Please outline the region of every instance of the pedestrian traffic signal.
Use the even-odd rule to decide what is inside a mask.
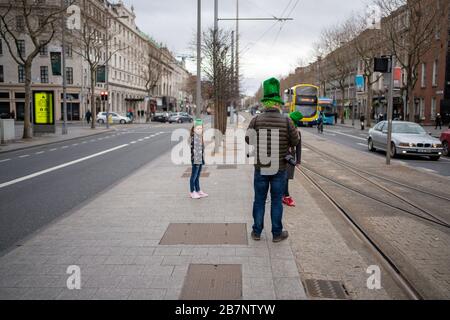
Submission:
[[[102,91],[101,94],[101,101],[108,101],[108,92],[106,91]]]

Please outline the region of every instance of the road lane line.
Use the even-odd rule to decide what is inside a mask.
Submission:
[[[12,160],[10,159],[2,159],[4,160],[0,160],[0,164],[2,162],[6,162]]]
[[[58,148],[53,148],[48,151],[52,152],[58,150],[56,149]]]
[[[98,153],[75,160],[66,163],[50,168],[19,178],[3,183],[0,184],[0,189],[14,184],[40,176],[69,166],[97,157],[116,150],[121,149],[127,146],[128,146],[128,144],[124,144],[113,148],[102,151]]]
[[[67,149],[68,147],[69,146],[65,146],[61,147],[61,149]]]
[[[45,151],[41,151],[34,153],[37,155],[45,153],[43,152]]]
[[[356,139],[364,141],[368,140],[364,138],[363,138],[348,134],[336,131],[328,131],[331,132],[342,135],[350,137]]]
[[[23,156],[19,156],[19,158],[25,158],[31,156],[29,155],[21,155]]]

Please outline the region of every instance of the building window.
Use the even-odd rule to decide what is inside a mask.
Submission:
[[[66,76],[67,84],[73,84],[73,68],[71,67],[66,67]]]
[[[3,65],[0,65],[0,82],[4,82],[4,74]]]
[[[436,105],[436,99],[434,96],[431,101],[431,120],[435,120],[436,118],[436,112],[437,114]]]
[[[426,64],[424,63],[422,63],[421,78],[421,87],[424,88],[426,87]]]
[[[26,53],[25,46],[25,40],[17,40],[17,44],[16,42],[17,47],[18,55],[22,57],[24,57]]]
[[[24,32],[25,26],[24,16],[20,15],[16,16],[16,28],[18,32]]]
[[[48,66],[41,66],[40,69],[40,73],[41,83],[47,83],[49,82],[48,71]]]
[[[438,60],[435,60],[433,64],[433,78],[432,83],[433,87],[436,87],[437,86],[438,78]]]
[[[18,65],[18,82],[20,83],[24,83],[25,81],[25,77],[24,66],[22,65]]]
[[[47,56],[48,54],[48,49],[47,45],[44,45],[44,41],[41,41],[40,54],[40,56]]]
[[[65,51],[66,57],[67,57],[71,58],[73,55],[72,44],[68,43],[66,43],[65,46]]]
[[[425,116],[425,100],[426,99],[422,98],[421,97],[419,107],[419,111],[420,119],[423,119]]]

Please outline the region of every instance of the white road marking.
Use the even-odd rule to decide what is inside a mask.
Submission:
[[[0,184],[0,189],[14,184],[40,176],[69,166],[76,164],[107,153],[126,147],[129,144],[125,144],[109,149],[105,150],[101,152],[72,161],[63,164],[50,168],[19,178]]]
[[[56,149],[58,148],[53,148],[48,151],[52,152],[58,150]]]
[[[137,142],[136,141],[132,141],[132,142],[129,143],[131,144],[136,144]]]
[[[25,158],[31,156],[29,155],[21,155],[23,156],[19,156],[19,158]]]
[[[60,149],[67,149],[68,147],[69,146],[64,146]]]
[[[421,169],[426,171],[429,172],[433,173],[437,173],[437,171],[431,169],[425,168],[421,168]]]
[[[150,136],[148,136],[143,139],[147,140],[150,139]]]
[[[364,147],[367,147],[367,145],[362,143],[358,143],[356,144]]]
[[[324,132],[325,135],[332,136],[336,136],[336,134],[332,134]]]
[[[138,139],[139,142],[141,142],[145,139]]]
[[[329,131],[331,132],[342,135],[350,137],[356,139],[364,141],[366,141],[366,139],[364,138],[359,137],[352,135],[336,131]]]
[[[34,153],[37,155],[45,153],[43,152],[45,151],[41,151]]]
[[[71,145],[73,146],[78,146],[80,144],[76,143],[74,144]]]
[[[4,160],[0,160],[0,164],[2,162],[6,162],[12,160],[10,159],[2,159]]]

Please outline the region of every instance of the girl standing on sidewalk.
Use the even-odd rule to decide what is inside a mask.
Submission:
[[[201,190],[199,181],[203,165],[205,164],[204,157],[204,152],[203,127],[203,120],[197,119],[194,125],[191,130],[191,154],[192,172],[190,180],[190,195],[192,199],[198,199],[208,197],[208,195]]]
[[[300,140],[297,146],[293,148],[290,148],[288,152],[294,162],[295,161],[296,166],[288,162],[287,165],[287,178],[285,186],[285,190],[283,195],[282,202],[286,205],[290,207],[295,207],[296,203],[294,199],[290,196],[289,189],[289,180],[293,180],[294,178],[296,167],[301,164],[301,154],[302,150],[301,139],[301,134],[299,130],[298,132]],[[290,114],[289,115],[294,124],[297,129],[300,122],[303,118],[303,115],[297,111]]]

